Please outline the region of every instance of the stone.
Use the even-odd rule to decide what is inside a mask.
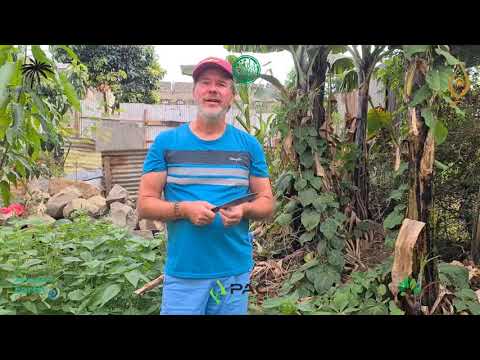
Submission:
[[[49,189],[49,180],[46,178],[41,178],[31,179],[27,185],[27,192],[30,193],[40,192],[44,193],[48,193]]]
[[[61,178],[54,178],[49,182],[48,191],[51,197],[64,189],[68,187],[73,186],[79,190],[81,194],[81,198],[85,199],[89,199],[89,198],[97,195],[101,195],[100,190],[94,186],[85,182],[79,181],[70,180]]]
[[[51,197],[48,201],[46,205],[47,208],[46,213],[55,219],[59,219],[63,217],[63,211],[65,206],[71,201],[75,199],[80,198],[81,192],[75,187],[72,186],[65,188],[55,195]]]
[[[111,220],[113,224],[121,227],[125,227],[131,229],[129,230],[133,230],[137,227],[138,221],[138,216],[135,210],[128,206],[119,202],[115,202],[110,205],[111,213]]]
[[[110,191],[106,199],[107,205],[108,206],[115,202],[119,202],[125,204],[128,198],[128,191],[116,183]]]
[[[91,197],[87,200],[88,204],[89,214],[94,217],[99,217],[104,215],[107,211],[108,210],[106,200],[105,198],[99,195]]]
[[[89,205],[87,200],[82,198],[76,198],[78,199],[74,199],[71,201],[64,207],[63,212],[63,217],[65,218],[69,218],[73,211],[80,210],[84,209],[88,211],[88,205]]]
[[[157,230],[161,231],[164,230],[164,223],[160,221],[156,220],[145,219],[141,219],[139,222],[139,229],[142,230]]]

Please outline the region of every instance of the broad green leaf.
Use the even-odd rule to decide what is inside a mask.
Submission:
[[[414,107],[420,104],[432,95],[430,88],[425,84],[422,87],[415,91],[413,98],[409,105],[410,107]]]
[[[41,48],[39,45],[32,45],[31,48],[32,53],[34,57],[37,61],[38,62],[47,64],[51,64],[51,60],[47,57],[45,53]]]
[[[72,301],[80,301],[84,299],[86,295],[83,290],[78,289],[68,293],[68,299]]]
[[[403,315],[406,313],[403,311],[399,308],[398,307],[393,300],[390,300],[389,303],[389,307],[390,315]]]
[[[392,229],[403,222],[404,215],[394,211],[395,212],[390,213],[385,219],[383,225],[385,229]]]
[[[156,257],[156,256],[155,252],[151,251],[147,252],[145,252],[140,254],[141,257],[147,260],[152,262],[155,261]]]
[[[298,207],[299,201],[295,199],[292,199],[285,205],[284,210],[287,213],[291,213],[295,211]]]
[[[309,231],[311,232],[306,232],[301,235],[299,239],[300,244],[302,245],[307,242],[311,241],[314,237],[316,233],[316,231]]]
[[[344,257],[341,251],[336,250],[332,250],[327,253],[328,263],[331,265],[339,271],[343,271],[342,270],[345,264]]]
[[[283,213],[277,217],[275,221],[277,223],[282,226],[285,226],[290,224],[292,220],[292,214],[288,213]]]
[[[384,284],[380,284],[377,289],[377,293],[381,296],[384,296],[385,295],[387,290],[385,285]]]
[[[16,315],[16,310],[14,309],[0,309],[0,315]]]
[[[426,125],[430,128],[432,128],[434,126],[435,120],[434,116],[432,112],[429,108],[423,108],[421,111],[422,117],[424,118],[425,122]]]
[[[316,210],[320,212],[324,212],[327,208],[327,204],[322,197],[317,197],[312,203]]]
[[[445,126],[442,120],[438,119],[435,121],[435,125],[431,130],[435,140],[436,144],[438,145],[442,144],[445,140],[448,134],[448,130]]]
[[[105,288],[100,298],[101,302],[99,306],[100,308],[102,307],[112,299],[119,294],[121,290],[121,286],[117,284],[112,284]]]
[[[62,262],[63,260],[64,264],[70,264],[74,262],[82,262],[82,260],[77,257],[62,257]]]
[[[320,220],[320,217],[317,211],[309,209],[305,209],[302,214],[301,217],[301,221],[306,230],[309,231],[313,230],[318,224]]]
[[[468,305],[468,309],[471,313],[473,315],[480,315],[480,305],[479,303],[475,301],[476,302],[469,302]]]
[[[343,250],[343,249],[345,245],[345,240],[338,236],[333,236],[330,240],[329,238],[329,243],[332,248],[338,250]]]
[[[334,216],[334,219],[338,225],[340,225],[347,220],[347,219],[346,215],[340,212],[336,212]]]
[[[299,192],[298,196],[301,203],[303,207],[305,207],[311,204],[315,199],[318,196],[316,191],[313,189],[309,188],[305,190]]]
[[[9,205],[10,203],[11,194],[10,191],[10,185],[8,182],[4,181],[0,181],[0,194],[1,194],[4,205]],[[1,265],[0,263],[0,267],[1,269]]]
[[[310,168],[313,164],[314,163],[314,159],[312,153],[309,151],[305,152],[300,156],[300,161],[306,168]]]
[[[289,280],[290,283],[293,284],[304,278],[305,274],[304,272],[303,272],[298,271],[294,272]]]
[[[403,45],[403,50],[404,50],[407,57],[409,58],[416,53],[425,52],[430,48],[431,48],[431,45]]]
[[[307,185],[307,180],[303,178],[301,178],[296,181],[295,182],[294,186],[295,190],[300,191],[304,189]]]
[[[301,156],[305,151],[307,148],[307,144],[305,142],[299,141],[295,143],[294,146],[295,151]]]
[[[449,65],[456,65],[461,63],[458,59],[453,56],[447,51],[437,48],[435,50],[437,54],[438,54],[445,57],[446,60]]]
[[[11,62],[7,62],[0,67],[0,112],[3,112],[7,104],[8,100],[8,90],[7,86],[8,86],[14,77],[16,68],[16,64]]]
[[[139,270],[136,269],[129,272],[123,274],[131,284],[136,288],[139,280],[143,275]]]
[[[317,190],[319,190],[320,189],[322,185],[322,181],[320,177],[313,177],[313,178],[309,180],[309,182],[312,186],[313,187]]]
[[[469,288],[464,288],[462,289],[461,289],[457,292],[455,294],[456,297],[465,301],[476,301],[477,299],[476,292]]]
[[[397,201],[401,200],[405,192],[409,188],[408,185],[404,184],[401,184],[399,188],[392,191],[387,199],[387,201],[390,200],[397,200]]]
[[[442,66],[429,70],[426,77],[426,81],[430,88],[432,90],[436,92],[442,92],[448,90],[448,84],[449,78],[452,73],[452,69]]]
[[[26,268],[39,264],[43,262],[41,259],[31,259],[29,260],[28,260],[22,265]]]
[[[60,80],[66,96],[70,104],[75,110],[80,111],[80,102],[79,102],[77,94],[74,88],[64,73],[60,73]]]
[[[345,310],[348,306],[350,301],[351,300],[348,292],[342,291],[343,292],[338,291],[335,295],[333,299],[333,303],[338,311],[341,312]]]
[[[287,190],[290,185],[291,180],[293,179],[293,175],[290,173],[282,173],[278,178],[275,184],[275,187],[278,193],[282,194]]]
[[[330,240],[331,239],[335,236],[338,225],[336,221],[332,218],[328,218],[322,223],[320,227],[320,231],[323,233],[326,238]]]
[[[319,239],[317,245],[316,249],[318,256],[323,256],[326,254],[327,246],[327,242],[323,239]]]
[[[29,311],[35,314],[38,314],[38,310],[36,304],[29,301],[25,301],[27,302],[23,302],[23,306]]]
[[[322,266],[322,270],[319,274],[315,279],[314,285],[319,294],[322,295],[326,292],[336,283],[340,283],[340,273],[335,270],[329,266]]]
[[[315,177],[313,170],[304,170],[302,173],[304,179],[308,180],[309,181]]]
[[[15,271],[16,267],[10,264],[0,264],[0,269],[2,269],[2,270],[11,272]]]
[[[79,59],[76,53],[69,47],[65,45],[58,45],[59,48],[63,49],[72,60],[79,62]]]

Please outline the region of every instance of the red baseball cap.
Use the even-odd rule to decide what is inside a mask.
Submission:
[[[210,67],[217,67],[227,73],[230,78],[234,78],[233,77],[232,65],[226,60],[219,58],[213,57],[209,57],[205,59],[204,59],[197,64],[194,69],[192,75],[195,81],[201,73],[203,71]]]

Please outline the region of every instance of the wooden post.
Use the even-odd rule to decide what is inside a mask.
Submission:
[[[144,109],[143,119],[144,123],[144,149],[147,149],[147,137],[148,129],[147,112],[148,112],[147,109]]]
[[[110,156],[105,156],[103,159],[103,167],[105,183],[105,187],[106,197],[110,191],[112,187],[112,176],[111,171]]]

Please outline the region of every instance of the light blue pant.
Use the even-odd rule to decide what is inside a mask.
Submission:
[[[160,314],[163,315],[247,315],[248,311],[248,303],[250,271],[239,275],[214,279],[186,279],[165,275],[163,286],[162,302]]]

